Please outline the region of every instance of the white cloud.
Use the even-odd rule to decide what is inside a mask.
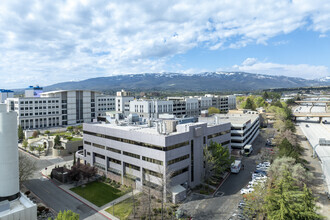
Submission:
[[[319,32],[321,37],[330,30],[330,3],[325,0],[269,0],[262,3],[253,0],[221,1],[206,0],[202,1],[182,0],[176,1],[94,1],[90,0],[54,1],[28,0],[24,1],[14,0],[0,1],[0,87],[11,88],[23,87],[37,82],[43,86],[57,82],[123,73],[134,73],[168,71],[167,61],[176,54],[182,54],[191,49],[200,46],[213,50],[224,48],[240,48],[252,43],[267,44],[268,39],[281,34],[289,33],[299,28],[305,28]]]
[[[272,75],[281,75],[311,79],[322,78],[330,75],[329,67],[323,66],[317,66],[304,64],[292,65],[286,64],[282,64],[267,62],[261,62],[254,58],[248,58],[243,61],[241,65],[234,65],[231,69],[231,71],[240,71],[245,72],[265,74]]]

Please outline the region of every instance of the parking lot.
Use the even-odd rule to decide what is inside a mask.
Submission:
[[[184,210],[187,215],[193,217],[193,219],[234,219],[240,211],[238,207],[239,202],[243,198],[240,192],[251,180],[251,175],[255,171],[256,165],[260,162],[260,155],[259,153],[262,147],[264,147],[267,139],[265,130],[261,130],[259,135],[253,143],[252,143],[254,150],[251,156],[242,158],[242,163],[244,166],[244,171],[243,169],[237,174],[231,174],[228,178],[218,190],[213,197],[207,197],[200,195],[193,194],[189,196],[185,202],[180,207],[180,209]]]

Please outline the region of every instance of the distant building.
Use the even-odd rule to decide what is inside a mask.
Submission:
[[[95,91],[83,90],[61,90],[59,91],[54,91],[41,93],[39,97],[31,97],[9,98],[7,100],[8,109],[12,111],[16,111],[18,115],[18,124],[22,126],[23,129],[35,129],[52,127],[73,125],[85,122],[91,122],[99,116],[104,115],[106,111],[115,111],[115,96],[107,96]]]
[[[36,97],[40,97],[41,93],[43,93],[43,88],[38,86],[30,86],[26,89],[25,90],[25,97],[27,98]]]
[[[5,103],[5,100],[8,98],[13,98],[14,96],[14,92],[10,90],[0,89],[0,103]]]

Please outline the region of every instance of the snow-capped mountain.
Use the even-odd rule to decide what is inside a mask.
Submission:
[[[93,78],[76,82],[65,82],[52,85],[45,88],[45,90],[70,89],[112,90],[122,89],[142,91],[145,90],[163,90],[186,91],[248,91],[272,88],[282,88],[301,87],[312,86],[329,85],[330,81],[310,80],[294,77],[278,76],[240,72],[206,72],[194,74],[171,73],[165,72],[163,73],[148,73],[138,74],[118,75],[106,77]]]

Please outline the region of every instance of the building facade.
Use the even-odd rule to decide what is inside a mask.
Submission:
[[[8,98],[13,98],[14,96],[14,92],[10,90],[0,89],[0,103],[5,103],[5,100]]]
[[[165,120],[151,125],[139,125],[135,126],[127,124],[84,124],[84,150],[77,152],[76,156],[85,162],[97,167],[111,178],[124,183],[125,176],[135,180],[136,187],[140,188],[145,185],[156,188],[166,176],[166,172],[171,172],[171,186],[180,185],[186,187],[194,187],[202,183],[204,170],[203,153],[203,147],[212,140],[212,141],[220,143],[230,149],[230,123],[226,123],[215,125],[209,125],[206,123],[194,123],[180,124],[176,125],[174,121],[169,120]]]
[[[63,91],[54,91],[41,93],[39,97],[31,97],[9,98],[7,100],[8,109],[12,111],[16,111],[18,115],[18,124],[24,129],[36,129],[61,126],[73,125],[85,122],[91,122],[99,116],[104,114],[108,111],[113,111],[115,108],[115,97],[111,96],[105,96],[98,92],[86,90],[67,90]]]
[[[217,114],[210,117],[199,117],[198,122],[206,122],[210,123],[219,124],[228,122],[231,123],[231,148],[242,149],[246,145],[252,143],[259,134],[260,124],[259,114],[254,111],[249,111],[239,114]]]

